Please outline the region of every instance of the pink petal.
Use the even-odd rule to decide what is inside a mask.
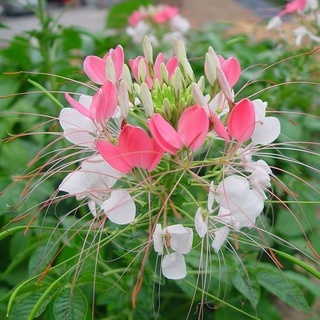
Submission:
[[[208,132],[209,126],[209,120],[205,108],[201,106],[191,106],[182,113],[178,123],[178,134],[182,142],[185,146],[189,147],[193,150],[196,150],[202,146],[206,138]]]
[[[252,135],[255,128],[255,111],[254,104],[248,99],[243,99],[235,105],[231,112],[230,112],[227,125],[230,136],[235,139],[240,143],[242,143],[249,139]]]
[[[124,173],[128,173],[132,170],[132,166],[125,161],[122,156],[118,147],[108,142],[104,141],[96,141],[96,146],[98,150],[101,155],[105,160],[108,163],[114,168]]]
[[[100,88],[96,94],[94,95],[92,104],[90,108],[90,112],[97,122],[99,123],[103,121],[112,117],[116,109],[117,105],[117,91],[115,86],[111,80],[107,80],[104,85]]]
[[[178,57],[172,57],[172,59],[171,57],[167,63],[166,62],[166,67],[168,71],[169,76],[169,80],[171,78],[179,64],[179,62],[177,58]]]
[[[213,128],[214,132],[215,132],[228,143],[230,142],[230,138],[228,133],[225,127],[221,121],[216,114],[214,114],[210,109],[210,120],[213,125]]]
[[[150,138],[146,132],[142,128],[129,125],[126,125],[123,129],[121,133],[121,140],[119,137],[119,145],[121,150],[122,156],[132,167],[138,167],[146,169],[149,169],[153,162],[155,156],[152,143]]]
[[[155,114],[148,120],[147,124],[150,131],[156,141],[162,149],[171,154],[176,154],[177,150],[179,150],[183,145],[178,135],[178,134],[172,126],[159,114]]]
[[[86,117],[92,119],[93,119],[88,108],[83,105],[73,98],[67,93],[65,93],[65,97],[67,101],[68,101],[70,105],[80,113]]]
[[[160,71],[160,67],[161,63],[164,63],[165,62],[164,55],[161,53],[159,53],[156,58],[154,65],[154,76],[155,80],[156,78],[160,80],[162,79]]]
[[[109,53],[114,65],[116,78],[117,81],[120,80],[120,79],[122,75],[122,71],[124,63],[124,53],[123,49],[121,45],[119,45],[115,48],[117,49],[112,49],[108,52],[111,52]]]
[[[87,56],[84,61],[83,66],[84,71],[89,78],[95,83],[100,85],[103,84],[106,79],[106,65],[104,60],[99,57],[90,55],[92,56]]]
[[[224,73],[227,80],[231,88],[232,87],[233,87],[239,79],[240,78],[241,70],[240,64],[238,60],[236,59],[237,58],[231,57],[225,60],[220,57],[219,58],[219,59],[223,73]]]

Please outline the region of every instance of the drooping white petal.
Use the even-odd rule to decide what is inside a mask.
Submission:
[[[102,203],[101,207],[104,211],[108,219],[114,223],[121,225],[130,223],[134,220],[136,213],[136,207],[134,202],[127,190],[121,189],[111,191],[110,197]]]
[[[239,230],[240,228],[240,223],[234,219],[234,217],[231,211],[223,207],[220,207],[217,217],[216,216],[217,221],[219,221],[230,226],[234,229]]]
[[[208,211],[211,213],[213,212],[213,204],[215,199],[215,195],[214,191],[215,193],[213,182],[211,182],[209,189],[208,197],[207,206]]]
[[[223,226],[214,232],[214,239],[212,242],[212,246],[215,252],[218,253],[222,246],[226,240],[228,236],[230,230],[229,227],[225,226]]]
[[[177,252],[172,252],[174,253],[166,254],[162,260],[161,264],[162,272],[165,277],[169,279],[177,280],[182,279],[187,275],[185,260],[183,255]]]
[[[104,160],[102,156],[99,154],[91,157],[83,162],[81,169],[83,171],[91,174],[95,181],[92,187],[93,189],[96,188],[97,190],[109,188],[112,188],[117,181],[122,177],[123,177],[124,173],[114,168]]]
[[[191,248],[192,248],[193,236],[193,230],[180,224],[175,224],[177,225],[172,225],[167,227],[163,229],[163,234],[168,234],[170,237],[170,247],[175,251],[182,254],[186,254],[186,253],[190,252]]]
[[[163,236],[161,224],[157,224],[154,231],[153,236],[153,242],[155,253],[156,251],[159,255],[163,254]]]
[[[239,226],[240,228],[245,227],[253,227],[255,223],[256,218],[259,216],[262,211],[264,207],[264,200],[262,196],[255,190],[250,190],[247,198],[245,202],[243,202],[239,208],[233,210],[232,212],[232,216],[235,221],[239,222]]]
[[[201,208],[198,208],[195,215],[195,220],[194,220],[196,232],[197,232],[200,238],[203,238],[207,232],[208,228],[207,223],[207,221],[204,221],[203,216],[203,212]]]
[[[84,198],[88,193],[88,174],[82,171],[75,171],[70,173],[63,179],[58,188],[61,191],[67,192],[71,195],[77,196],[79,200]]]
[[[224,208],[232,210],[240,206],[242,202],[243,202],[247,199],[249,191],[249,183],[246,178],[236,175],[230,175],[221,181],[216,189],[216,201]]]

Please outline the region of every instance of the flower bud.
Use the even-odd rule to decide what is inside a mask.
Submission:
[[[125,82],[126,81],[122,80],[121,79],[118,91],[118,101],[121,113],[121,116],[125,119],[126,119],[128,114],[129,108],[129,98],[128,93]]]
[[[151,94],[149,89],[146,83],[144,82],[143,82],[140,87],[141,89],[141,101],[143,105],[147,117],[152,117],[153,113],[154,113],[153,108],[153,103]]]
[[[122,79],[123,79],[126,86],[127,91],[130,93],[132,93],[132,80],[131,76],[130,71],[127,65],[125,64],[123,67],[122,75]]]
[[[207,78],[211,86],[214,86],[215,82],[217,78],[217,70],[216,72],[217,65],[216,65],[214,60],[210,54],[208,53],[206,53],[204,66],[204,70]]]
[[[116,82],[116,80],[115,69],[114,64],[111,57],[109,55],[106,60],[106,78],[112,80],[110,81]]]
[[[143,49],[144,55],[148,63],[153,64],[153,49],[150,42],[149,38],[146,36],[145,35],[143,42]]]

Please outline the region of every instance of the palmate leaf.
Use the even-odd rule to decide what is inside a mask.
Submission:
[[[54,310],[54,315],[56,320],[81,320],[86,319],[88,310],[88,303],[86,298],[81,289],[75,287],[72,291],[69,287],[60,292],[54,302],[53,308]]]
[[[290,306],[301,310],[305,312],[310,312],[310,308],[302,292],[298,286],[285,277],[285,274],[276,268],[265,263],[261,263],[256,269],[256,276],[258,283],[268,291],[277,297],[282,300]]]

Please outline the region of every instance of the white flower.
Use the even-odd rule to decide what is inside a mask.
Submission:
[[[154,250],[160,255],[164,254],[163,253],[165,247],[167,252],[170,248],[175,252],[168,252],[163,258],[161,263],[161,267],[163,275],[167,278],[176,280],[184,278],[186,275],[186,269],[185,260],[183,254],[189,253],[192,247],[193,236],[193,232],[191,228],[187,228],[180,224],[172,225],[167,227],[162,230],[161,225],[157,224],[154,231],[153,236]]]
[[[279,120],[274,117],[267,117],[265,116],[267,104],[266,102],[263,102],[259,99],[252,101],[255,107],[255,116],[256,120],[255,129],[253,133],[251,138],[254,145],[261,144],[266,145],[272,142],[279,136],[281,131],[280,124]]]
[[[252,227],[255,223],[256,219],[262,211],[264,206],[264,201],[262,196],[255,190],[250,189],[249,183],[247,179],[241,176],[236,175],[232,175],[222,180],[216,189],[216,201],[221,205],[218,215],[217,220],[229,225],[238,230],[243,227]]]
[[[268,24],[266,28],[268,30],[276,29],[280,29],[281,26],[283,22],[282,21],[280,17],[278,16],[276,16],[270,19]]]
[[[183,34],[189,31],[190,27],[190,24],[188,20],[184,18],[180,15],[175,15],[170,21],[170,23],[172,31],[176,31],[181,33]]]

